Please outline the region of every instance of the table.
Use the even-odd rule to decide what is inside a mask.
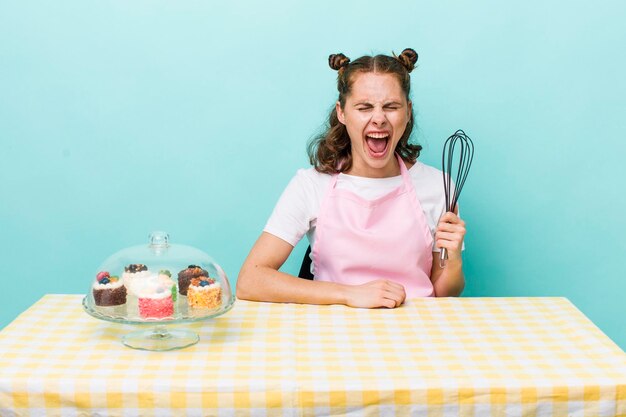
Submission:
[[[626,354],[565,298],[431,298],[410,300],[399,309],[354,309],[343,306],[320,306],[237,301],[230,313],[202,322],[175,326],[198,331],[201,342],[183,350],[164,352],[137,351],[123,346],[120,338],[137,327],[96,320],[82,311],[80,295],[46,295],[0,332],[0,414],[4,416],[55,415],[168,416],[173,415],[300,416],[321,415],[410,416],[626,416]]]

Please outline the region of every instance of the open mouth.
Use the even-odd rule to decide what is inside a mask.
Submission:
[[[389,133],[385,132],[379,133],[370,133],[365,136],[367,147],[371,156],[376,157],[383,157],[387,152],[388,145],[390,137]]]

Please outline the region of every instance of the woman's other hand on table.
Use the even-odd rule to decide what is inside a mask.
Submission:
[[[240,271],[236,289],[238,298],[252,301],[281,302],[313,304],[344,304],[352,307],[367,308],[376,308],[381,307],[394,308],[400,306],[406,298],[405,288],[401,285],[387,280],[376,280],[360,285],[349,285],[331,282],[306,280],[278,271],[294,248],[289,243],[264,231],[256,242]]]
[[[376,308],[381,307],[394,308],[400,306],[404,301],[406,297],[405,289],[402,285],[386,280],[376,280],[360,285],[346,286],[345,290],[346,304],[351,307],[364,308]]]

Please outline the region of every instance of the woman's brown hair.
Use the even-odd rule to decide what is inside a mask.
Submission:
[[[370,72],[395,75],[398,80],[408,103],[410,90],[410,78],[409,74],[413,69],[417,61],[418,55],[413,49],[407,48],[398,56],[377,55],[373,56],[363,56],[351,62],[344,54],[333,54],[329,56],[329,66],[333,69],[338,71],[337,86],[339,93],[338,101],[343,110],[346,100],[350,93],[357,74]],[[348,171],[352,165],[351,145],[346,126],[339,121],[334,105],[328,119],[328,125],[323,133],[311,140],[307,149],[310,161],[317,171],[330,174]],[[414,115],[411,109],[409,122],[394,151],[406,162],[414,164],[422,149],[421,145],[409,143],[409,139],[414,123]]]

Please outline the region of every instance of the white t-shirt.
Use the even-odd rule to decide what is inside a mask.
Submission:
[[[313,168],[298,170],[282,194],[273,211],[263,230],[295,246],[306,233],[312,248],[315,241],[315,233],[318,213],[322,202],[329,190],[331,175],[318,172]],[[408,171],[434,241],[434,232],[440,217],[445,211],[445,199],[442,175],[442,171],[417,161]],[[401,175],[385,178],[370,178],[354,176],[341,173],[338,177],[336,187],[350,191],[365,199],[372,200],[384,195],[401,185],[402,181]],[[433,252],[440,252],[433,242]]]

